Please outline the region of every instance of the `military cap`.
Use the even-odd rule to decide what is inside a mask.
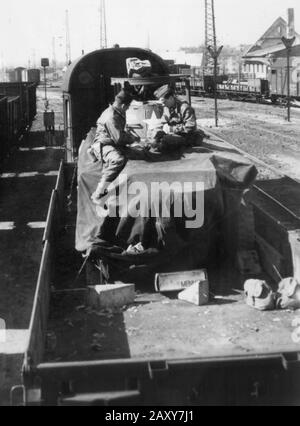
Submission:
[[[173,90],[167,85],[165,85],[161,87],[154,92],[155,97],[158,99],[164,98],[166,95],[170,95],[173,94]]]

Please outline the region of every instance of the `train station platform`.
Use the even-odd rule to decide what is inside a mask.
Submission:
[[[21,371],[24,351],[28,340],[28,331],[43,247],[42,242],[48,211],[51,193],[55,186],[60,163],[64,156],[63,146],[46,147],[43,128],[43,118],[41,106],[29,133],[23,137],[18,148],[12,154],[0,172],[0,320],[0,372],[0,405],[9,405],[9,393],[12,386],[21,384]]]

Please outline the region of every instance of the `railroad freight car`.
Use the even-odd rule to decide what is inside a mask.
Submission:
[[[217,85],[217,89],[219,94],[226,97],[233,98],[237,96],[241,98],[246,98],[250,97],[259,100],[264,98],[268,98],[270,94],[269,88],[269,84],[268,80],[262,79],[250,79],[243,82],[238,83],[238,82],[227,81]]]
[[[23,125],[21,113],[21,104],[19,96],[1,96],[0,103],[0,163],[6,158],[9,153],[11,149],[17,142],[23,131]]]
[[[1,82],[0,87],[0,161],[3,161],[9,153],[12,147],[17,144],[19,137],[28,130],[36,115],[36,83],[5,83]]]
[[[16,96],[20,97],[20,103],[21,125],[22,129],[24,130],[30,126],[36,114],[36,83],[6,83],[0,82],[0,94],[10,97],[14,97]]]
[[[16,96],[11,96],[13,97],[8,97],[7,105],[8,107],[8,139],[10,143],[14,143],[21,134],[24,129],[23,128],[23,122],[21,112],[21,104],[20,97]]]
[[[0,162],[5,157],[7,152],[8,137],[8,114],[7,97],[3,96],[0,95]]]
[[[27,74],[27,76],[28,82],[38,84],[36,85],[40,84],[41,78],[41,71],[38,69],[28,69]]]
[[[210,75],[204,75],[206,76],[196,77],[191,77],[190,82],[191,93],[196,96],[199,95],[212,95],[214,91],[214,87],[215,85],[214,81],[214,77]],[[228,76],[224,75],[221,75],[217,76],[217,84],[222,84],[223,82],[228,80]]]
[[[262,79],[249,79],[244,81],[238,82],[235,80],[229,79],[228,76],[221,75],[217,77],[217,91],[219,96],[231,98],[246,98],[250,97],[258,100],[264,98],[268,98],[270,95],[269,84],[268,80]],[[213,76],[205,76],[202,78],[191,77],[191,90],[193,95],[211,96],[214,92],[215,85]]]

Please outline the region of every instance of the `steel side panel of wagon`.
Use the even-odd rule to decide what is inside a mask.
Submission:
[[[103,319],[95,314],[87,319],[83,332],[61,320],[62,347],[69,353],[72,347],[71,342],[75,332],[78,354],[72,358],[63,356],[59,361],[58,355],[46,356],[46,333],[49,329],[48,316],[51,294],[51,288],[58,231],[62,222],[64,174],[65,167],[61,166],[56,187],[52,195],[44,241],[44,249],[30,327],[30,336],[24,362],[23,376],[24,380],[24,404],[29,405],[145,405],[182,404],[186,405],[217,404],[253,404],[276,403],[297,404],[300,391],[299,346],[292,341],[292,315],[284,312],[258,312],[247,307],[241,294],[232,291],[229,297],[219,296],[217,303],[198,308],[157,295],[139,294],[141,313],[135,317],[130,310],[108,319],[106,338],[107,347],[101,352],[87,350],[86,336],[95,333],[95,320],[101,323]],[[120,353],[110,339],[123,337],[126,350]],[[81,298],[77,298],[70,307],[75,309]],[[146,343],[155,345],[147,351]],[[72,300],[74,292],[66,295]],[[75,315],[83,315],[79,310]],[[233,282],[232,289],[237,285]],[[89,351],[92,355],[86,356]]]

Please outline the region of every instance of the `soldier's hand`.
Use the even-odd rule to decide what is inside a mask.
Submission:
[[[92,201],[96,204],[100,204],[102,198],[103,198],[107,195],[108,191],[107,190],[101,191],[96,190],[92,195],[91,197]]]

